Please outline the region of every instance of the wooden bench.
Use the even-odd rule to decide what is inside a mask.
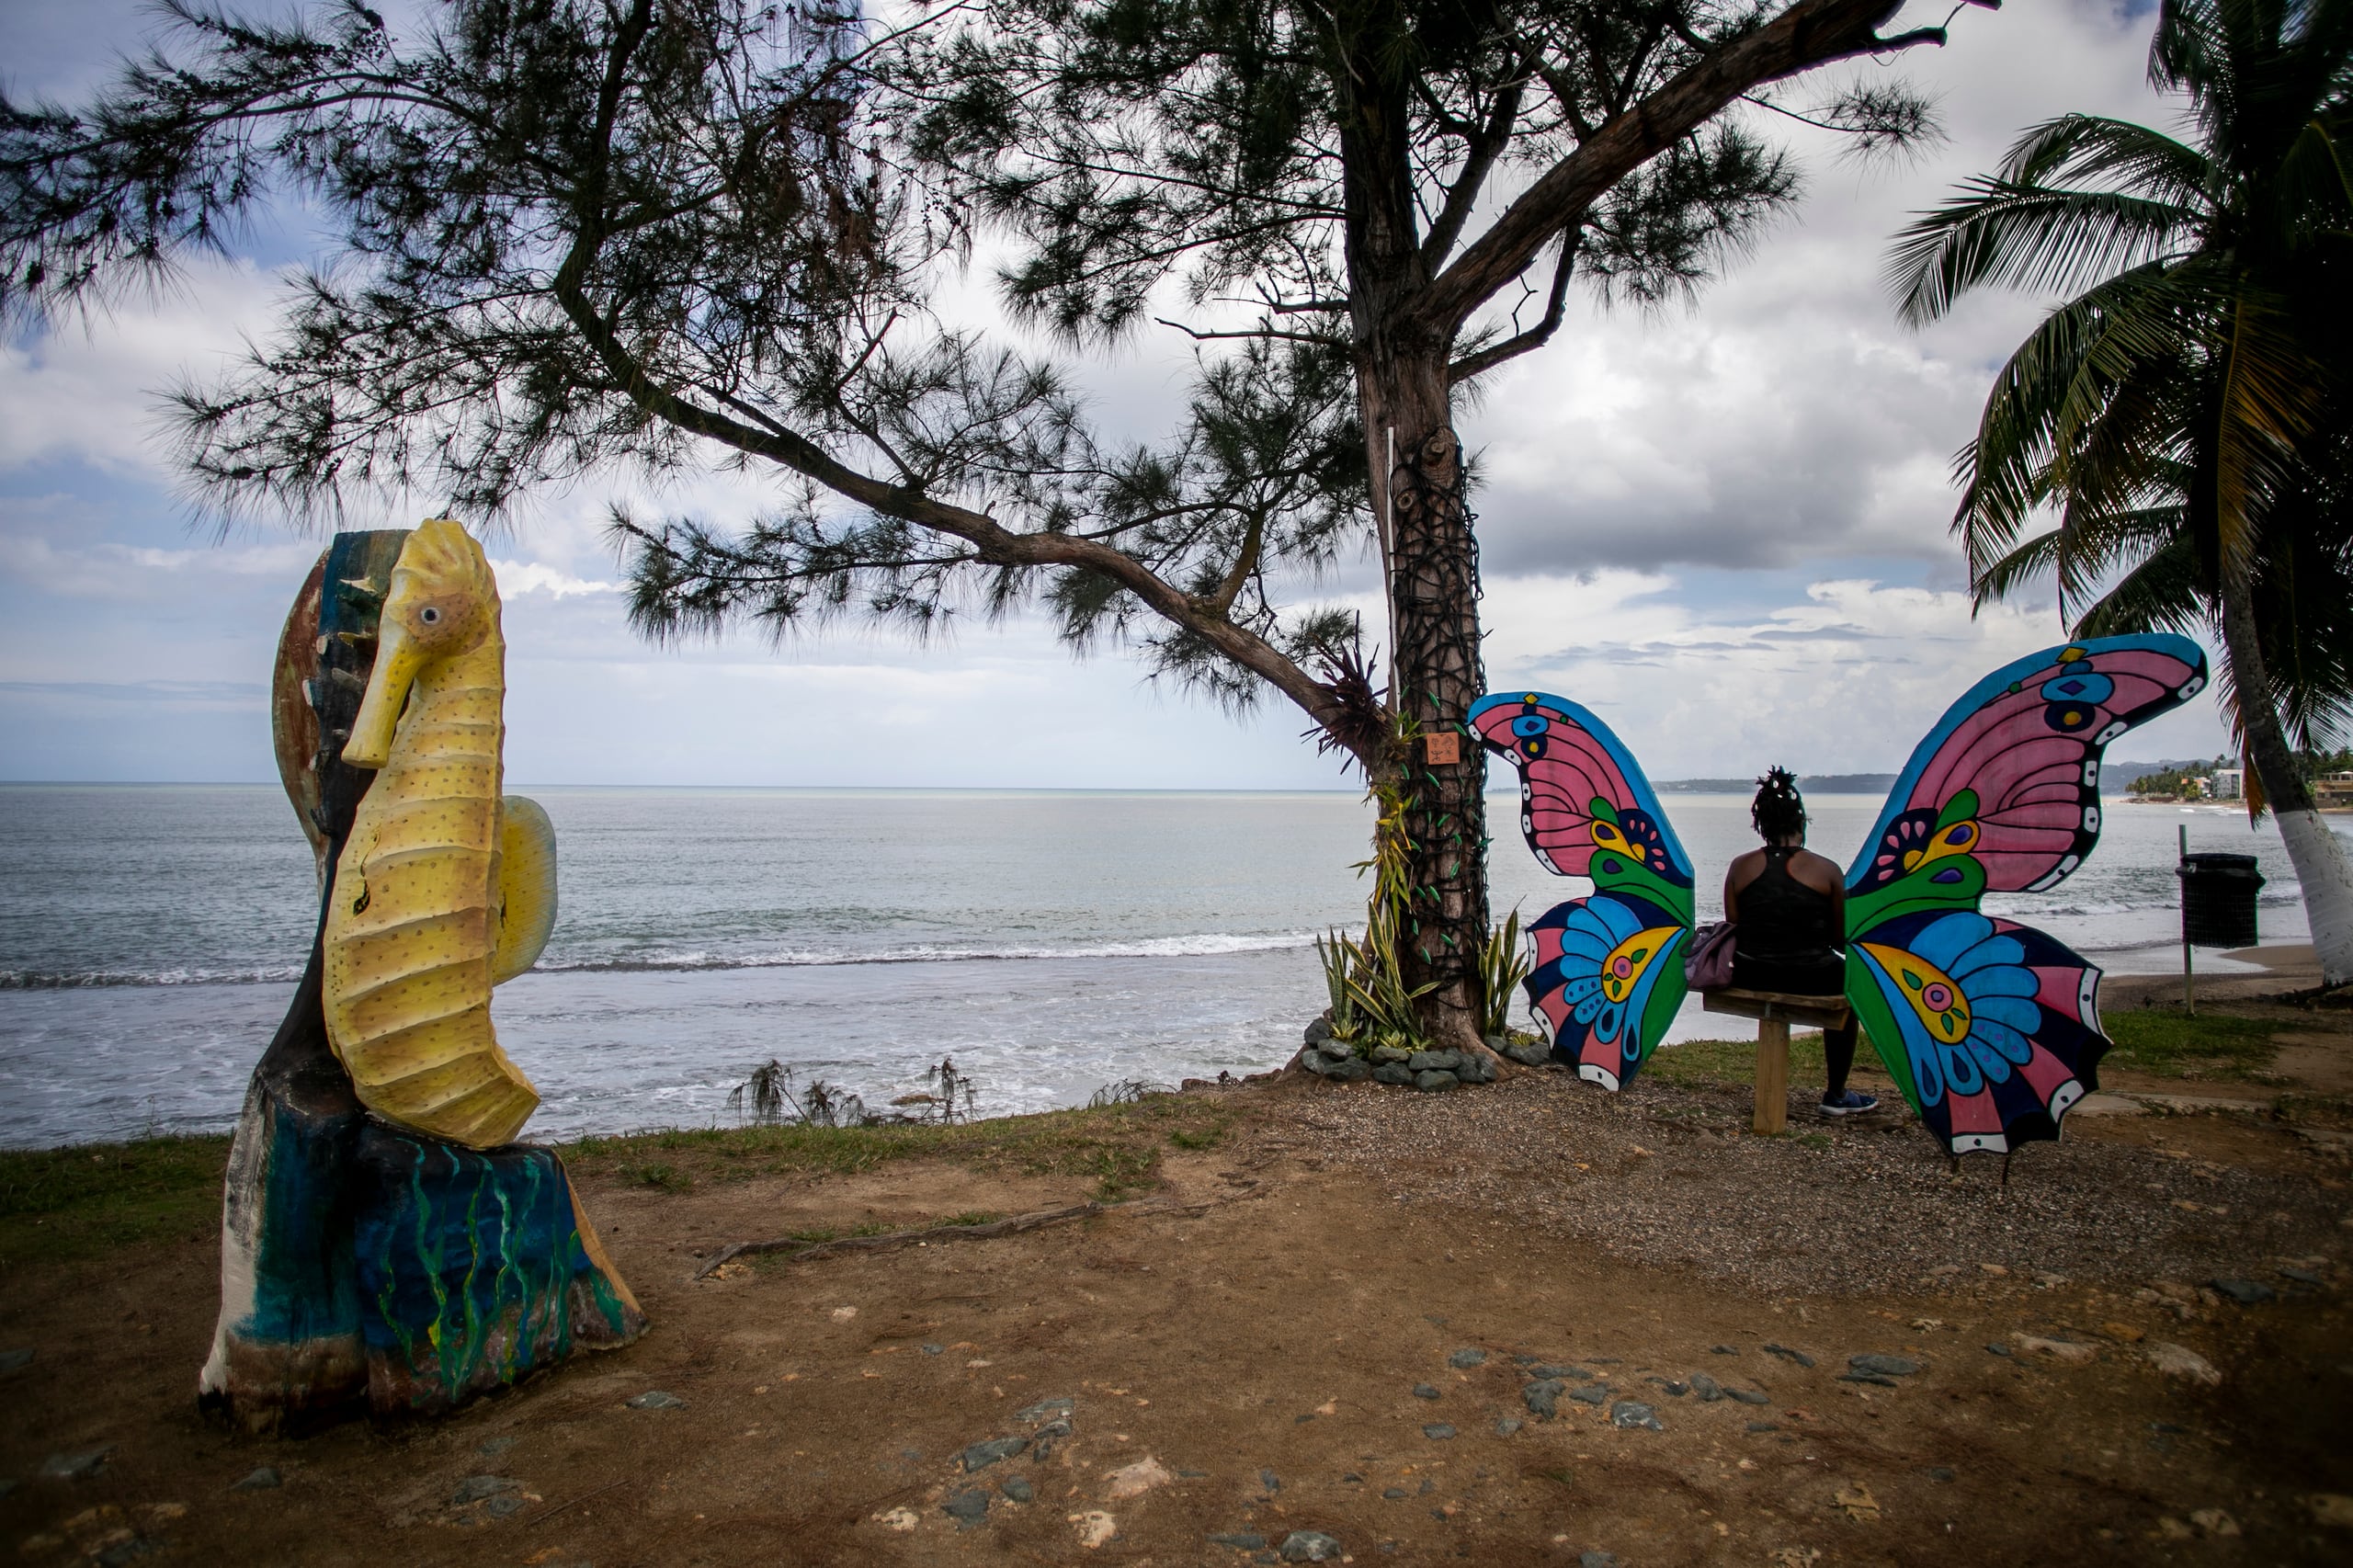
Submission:
[[[1828,1029],[1845,1027],[1852,1020],[1851,1009],[1843,997],[1807,995],[1726,988],[1702,993],[1704,1011],[1759,1019],[1755,1077],[1755,1103],[1752,1127],[1756,1133],[1779,1133],[1786,1130],[1790,1028],[1793,1022]]]

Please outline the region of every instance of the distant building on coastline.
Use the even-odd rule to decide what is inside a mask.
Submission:
[[[2217,768],[2207,780],[2209,797],[2217,800],[2237,800],[2243,797],[2244,768]]]
[[[2353,769],[2332,773],[2315,781],[2313,787],[2315,803],[2322,808],[2353,808]]]

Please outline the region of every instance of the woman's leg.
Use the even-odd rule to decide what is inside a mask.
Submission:
[[[1857,1025],[1851,1021],[1843,1028],[1823,1031],[1826,1070],[1825,1101],[1836,1100],[1845,1093],[1855,1055],[1857,1041]]]

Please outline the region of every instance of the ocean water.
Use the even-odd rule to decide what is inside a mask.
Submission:
[[[558,829],[562,914],[540,967],[497,991],[499,1038],[544,1096],[529,1132],[548,1136],[728,1121],[728,1091],[770,1057],[881,1103],[922,1087],[925,1068],[948,1057],[977,1085],[983,1115],[1081,1103],[1104,1084],[1259,1072],[1283,1062],[1324,999],[1311,944],[1316,931],[1361,920],[1369,809],[1349,794],[535,790]],[[229,1126],[307,954],[316,898],[310,852],[280,792],[264,786],[0,786],[0,1144],[25,1146]],[[2305,940],[2302,910],[2276,831],[2250,831],[2235,811],[2116,805],[2092,861],[2052,893],[1989,899],[1988,910],[2033,921],[2114,972],[2177,968],[2177,831],[2187,824],[2193,848],[2253,851],[2263,864],[2263,939]],[[1702,917],[1716,914],[1722,865],[1754,842],[1742,797],[1667,796],[1665,806],[1699,872]],[[1516,795],[1490,797],[1495,903],[1530,917],[1585,887],[1543,872],[1518,838]],[[1876,798],[1813,798],[1813,846],[1844,864],[1877,815]],[[1721,1032],[1692,1003],[1673,1038]]]

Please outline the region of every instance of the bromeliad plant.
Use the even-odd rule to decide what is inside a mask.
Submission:
[[[1410,850],[1404,822],[1410,797],[1403,782],[1376,782],[1369,796],[1378,808],[1374,857],[1355,866],[1358,874],[1372,873],[1366,932],[1358,938],[1336,929],[1315,941],[1331,1001],[1332,1036],[1354,1046],[1360,1056],[1383,1044],[1418,1051],[1430,1043],[1417,1018],[1415,1005],[1439,983],[1408,983],[1400,953],[1400,936],[1411,893]]]

